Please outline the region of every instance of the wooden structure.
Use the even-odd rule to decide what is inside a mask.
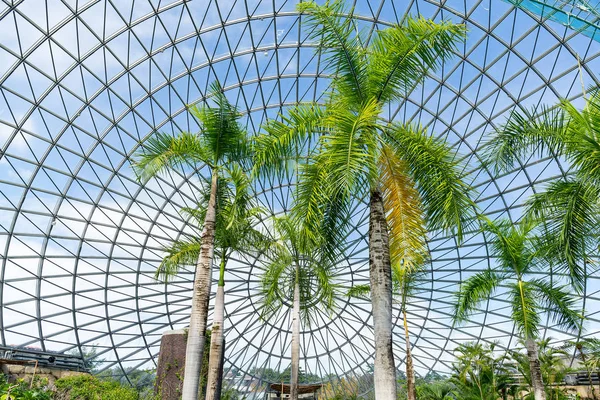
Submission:
[[[276,400],[289,398],[290,388],[290,384],[274,383],[270,384],[265,398],[267,400]],[[308,400],[316,400],[319,390],[323,386],[320,384],[299,384],[298,389],[299,399]]]

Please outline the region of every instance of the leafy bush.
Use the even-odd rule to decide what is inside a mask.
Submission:
[[[4,375],[0,375],[0,400],[52,400],[51,392],[47,391],[48,380],[46,379],[35,378],[32,385],[23,379],[19,379],[16,383],[9,383]]]
[[[136,390],[130,387],[126,387],[115,381],[101,380],[96,377],[88,375],[79,375],[58,379],[55,383],[57,391],[55,399],[62,400],[138,400],[139,396]]]

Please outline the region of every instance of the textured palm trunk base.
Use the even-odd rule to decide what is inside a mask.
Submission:
[[[184,374],[184,380],[181,400],[197,400],[199,393],[199,385],[201,368],[205,344],[205,333],[207,325],[208,309],[211,285],[211,269],[214,251],[214,243],[216,212],[216,197],[218,176],[217,171],[212,170],[211,191],[203,231],[201,235],[201,249],[195,273],[194,286],[192,301],[192,306],[186,351],[186,360]]]
[[[374,388],[376,400],[397,400],[395,364],[392,347],[392,286],[388,231],[383,204],[382,194],[378,191],[371,192],[369,231],[369,253],[370,275],[374,335],[375,341]]]
[[[224,311],[224,286],[218,286],[215,300],[214,319],[211,334],[208,377],[207,379],[206,400],[218,400],[217,393],[220,386],[219,378],[221,361],[223,354],[223,333]]]
[[[544,388],[540,365],[537,345],[535,341],[531,339],[526,340],[527,354],[529,359],[531,378],[534,394],[535,400],[546,400],[546,394]]]

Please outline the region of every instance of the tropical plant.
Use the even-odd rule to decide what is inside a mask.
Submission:
[[[600,394],[600,339],[593,337],[588,337],[573,341],[566,342],[563,348],[574,350],[576,358],[579,360],[586,370],[590,391],[594,400],[598,399],[599,397],[593,384],[592,378],[592,374],[595,373],[599,379],[598,391]]]
[[[238,165],[228,170],[228,176],[219,178],[217,186],[217,213],[216,217],[214,246],[220,259],[219,268],[219,276],[214,308],[206,392],[206,399],[214,399],[219,385],[218,380],[223,349],[224,295],[226,265],[233,252],[256,253],[266,250],[269,244],[267,236],[255,228],[264,212],[252,199],[249,178]],[[198,259],[201,248],[201,237],[192,237],[176,241],[164,250],[166,254],[155,274],[157,278],[168,280],[175,276],[182,266],[192,264]],[[182,209],[182,213],[195,221],[200,228],[206,217],[207,208],[210,197],[210,191],[203,192],[203,198],[196,208],[187,207]]]
[[[505,124],[498,129],[490,139],[485,151],[485,160],[495,169],[496,173],[508,171],[520,162],[525,162],[536,153],[540,156],[564,157],[571,166],[569,175],[549,183],[543,191],[536,193],[527,203],[527,213],[529,218],[535,218],[544,222],[545,242],[547,257],[556,267],[558,271],[567,273],[575,289],[581,294],[584,287],[586,276],[586,265],[593,254],[597,254],[600,223],[600,150],[600,92],[594,90],[586,100],[585,106],[580,110],[571,102],[562,99],[556,107],[543,107],[539,113],[536,109],[528,111],[514,112]]]
[[[452,400],[456,399],[457,394],[455,385],[448,381],[439,381],[437,382],[425,383],[416,387],[416,391],[418,395],[418,400]]]
[[[374,320],[375,352],[375,393],[378,400],[396,399],[396,372],[392,346],[392,265],[398,267],[401,259],[407,267],[421,264],[426,254],[426,228],[448,230],[455,228],[460,241],[474,211],[468,194],[469,188],[461,179],[461,165],[450,148],[443,140],[428,134],[421,127],[399,123],[388,123],[381,116],[386,105],[393,101],[403,99],[431,73],[452,56],[457,44],[465,35],[465,27],[446,21],[438,23],[422,18],[407,18],[403,24],[369,33],[359,31],[355,21],[349,17],[343,1],[336,0],[319,5],[313,2],[302,2],[297,7],[304,16],[310,39],[320,40],[319,51],[325,53],[335,75],[332,91],[325,105],[305,104],[293,108],[280,120],[270,120],[263,129],[267,132],[256,139],[255,169],[260,172],[280,171],[297,159],[299,151],[308,156],[299,169],[299,183],[296,193],[296,215],[302,218],[306,235],[317,234],[325,236],[331,255],[338,250],[352,221],[349,217],[352,206],[358,199],[368,197],[370,210],[369,238],[371,297]]]
[[[270,257],[261,280],[262,302],[262,310],[261,317],[266,320],[277,314],[283,308],[288,307],[289,300],[292,300],[292,331],[291,356],[290,399],[298,400],[300,333],[300,323],[310,324],[310,314],[317,305],[330,312],[335,309],[335,296],[338,289],[334,281],[334,270],[329,257],[325,257],[321,251],[321,242],[314,242],[314,237],[308,238],[299,227],[297,221],[288,216],[273,218],[273,227],[277,239],[270,252]]]
[[[495,354],[497,343],[492,343],[486,344],[469,342],[459,345],[455,350],[456,360],[452,365],[454,373],[452,377],[452,381],[455,386],[455,393],[459,393],[458,398],[466,399],[497,400],[498,397],[503,395],[512,383],[508,370],[503,365],[505,358]]]
[[[197,171],[206,166],[210,169],[211,176],[210,195],[201,235],[201,250],[197,262],[194,280],[189,330],[186,349],[186,354],[182,400],[196,400],[198,395],[200,370],[205,344],[204,336],[207,324],[208,307],[211,288],[210,274],[213,256],[217,205],[217,188],[219,175],[232,168],[223,168],[244,160],[246,147],[246,134],[238,122],[240,115],[236,108],[230,104],[219,84],[215,83],[211,86],[215,107],[205,106],[201,108],[194,106],[188,108],[201,125],[200,133],[182,132],[176,137],[163,133],[157,133],[145,142],[143,148],[135,156],[132,165],[142,183],[158,174],[164,173],[170,169],[187,168]]]
[[[554,400],[560,400],[568,398],[564,389],[560,387],[567,375],[571,370],[568,366],[567,362],[568,358],[568,352],[563,348],[550,346],[551,338],[547,338],[537,341],[537,345],[540,363],[540,369],[547,397]],[[525,398],[530,399],[534,399],[534,394],[531,390],[533,384],[531,378],[531,366],[527,355],[518,351],[511,351],[511,357],[515,362],[515,366],[518,371],[524,378],[525,383],[530,392]]]
[[[539,241],[534,232],[534,226],[530,220],[515,224],[508,220],[494,222],[484,220],[484,231],[489,237],[488,241],[491,254],[497,261],[497,267],[477,273],[461,283],[460,288],[456,295],[456,300],[453,318],[456,323],[464,323],[477,308],[481,302],[491,297],[502,285],[511,307],[511,316],[519,336],[526,345],[533,391],[536,400],[546,399],[537,343],[542,316],[546,314],[559,327],[569,331],[576,331],[581,328],[581,317],[575,309],[577,301],[564,286],[555,286],[547,275],[537,275],[538,270],[544,271],[545,264],[540,257]]]

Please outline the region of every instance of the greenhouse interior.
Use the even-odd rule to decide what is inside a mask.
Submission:
[[[2,0],[0,7],[0,399],[216,400],[319,399],[429,400],[600,399],[600,2],[596,0],[318,0]]]

